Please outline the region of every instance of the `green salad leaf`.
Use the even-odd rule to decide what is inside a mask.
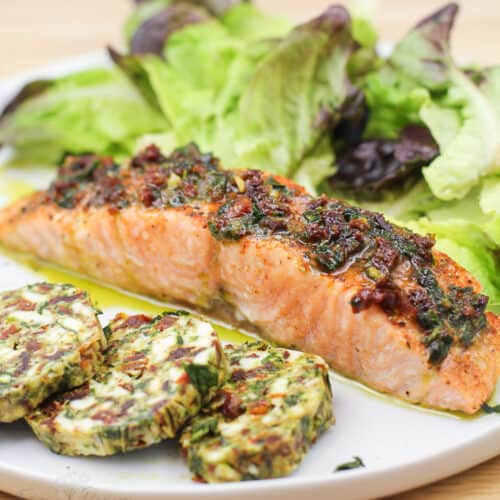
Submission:
[[[239,5],[227,11],[221,19],[212,18],[183,28],[170,34],[163,51],[163,58],[148,54],[114,56],[115,60],[150,102],[159,108],[171,127],[173,134],[161,135],[167,142],[182,145],[194,139],[203,149],[214,149],[226,165],[235,166],[250,165],[292,177],[296,174],[313,191],[318,182],[333,172],[333,152],[328,141],[328,134],[339,115],[348,90],[346,66],[353,47],[350,18],[343,7],[332,7],[320,16],[290,31],[280,38],[268,38],[284,30],[284,22],[277,23],[271,17],[266,23],[259,20],[265,16],[250,5]]]
[[[384,66],[375,73],[369,73],[362,83],[370,113],[370,117],[364,134],[365,138],[387,138],[396,139],[403,128],[408,125],[422,123],[419,114],[422,105],[428,100],[429,95],[427,90],[415,84],[415,82],[403,74],[396,72],[388,66]]]
[[[374,70],[380,65],[381,61],[377,53],[378,34],[374,25],[373,20],[375,16],[375,0],[352,0],[350,3],[350,12],[352,20],[352,36],[356,46],[349,60],[347,67],[349,77],[357,86],[361,77]]]
[[[408,125],[421,123],[420,111],[423,105],[429,101],[431,92],[441,92],[447,89],[450,83],[449,69],[452,62],[449,50],[449,39],[457,9],[456,5],[450,4],[422,21],[397,44],[385,64],[373,72],[369,73],[361,84],[364,90],[371,113],[365,136],[369,138],[397,138],[401,129]]]
[[[278,17],[267,15],[250,3],[243,3],[230,8],[221,16],[220,20],[230,35],[241,40],[251,41],[269,38],[278,38],[284,36],[293,26],[288,20],[282,17]]]
[[[440,146],[441,154],[422,172],[434,195],[443,200],[459,199],[465,196],[474,185],[483,177],[499,170],[500,165],[497,158],[500,152],[500,123],[492,109],[491,103],[474,83],[460,70],[453,68],[450,72],[452,84],[443,98],[429,103],[422,108],[421,117],[427,124]]]
[[[37,164],[56,163],[66,152],[77,153],[96,151],[106,154],[125,155],[133,152],[136,138],[148,131],[163,131],[168,124],[160,114],[150,107],[138,91],[117,70],[96,69],[79,72],[53,81],[39,92],[31,95],[17,104],[14,112],[5,114],[0,121],[0,143],[6,143],[15,147],[17,163],[32,162]]]
[[[349,13],[343,8],[333,6],[317,18],[293,30],[275,47],[257,67],[239,102],[236,141],[236,155],[238,164],[249,164],[264,169],[271,167],[273,172],[284,175],[293,176],[338,120],[340,109],[347,95],[346,65],[352,49],[352,38]]]
[[[172,138],[175,146],[180,146],[194,140],[204,149],[214,150],[228,164],[232,164],[235,155],[231,138],[235,133],[236,111],[240,97],[249,81],[258,62],[263,59],[269,50],[269,42],[265,41],[248,44],[231,36],[219,20],[213,18],[201,23],[188,26],[171,34],[165,46],[164,53],[165,59],[149,54],[114,56],[115,60],[131,80],[150,102],[156,105],[169,124],[173,135],[169,135],[169,144]],[[187,98],[179,99],[180,94]]]
[[[482,223],[483,228],[499,248],[500,246],[500,176],[488,178],[483,182],[481,191],[479,197],[479,206],[484,216]]]

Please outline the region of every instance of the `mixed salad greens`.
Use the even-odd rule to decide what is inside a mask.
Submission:
[[[310,21],[295,27],[285,19],[269,16],[250,3],[234,0],[141,0],[125,25],[126,51],[108,49],[114,66],[80,72],[55,80],[33,81],[6,107],[0,118],[0,142],[15,148],[14,163],[57,163],[66,154],[88,152],[125,156],[152,142],[167,150],[195,140],[202,149],[214,151],[227,167],[254,167],[293,178],[313,193],[326,193],[378,211],[416,231],[436,234],[437,246],[471,271],[482,283],[493,309],[500,309],[500,68],[463,67],[452,58],[449,38],[459,7],[451,3],[420,22],[397,44],[387,59],[377,55],[377,33],[369,17],[359,9],[334,5]]]

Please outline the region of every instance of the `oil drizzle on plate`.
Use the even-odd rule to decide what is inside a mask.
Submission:
[[[8,177],[5,172],[2,172],[0,176],[0,196],[4,202],[11,202],[34,191],[33,186],[24,180],[13,178]]]
[[[412,403],[391,395],[383,393],[369,387],[364,384],[344,375],[340,374],[336,372],[330,371],[331,377],[333,380],[340,381],[362,391],[369,396],[383,402],[401,407],[402,408],[419,411],[431,415],[467,421],[475,420],[485,414],[482,410],[475,414],[471,415],[458,411],[446,411],[433,408],[418,404]]]
[[[152,315],[156,315],[166,311],[174,311],[176,308],[151,298],[127,292],[98,282],[94,280],[43,261],[35,257],[25,254],[12,252],[0,246],[1,252],[9,258],[30,269],[48,282],[61,283],[69,283],[88,292],[97,308],[110,308],[130,310]],[[223,341],[239,343],[254,339],[248,335],[242,333],[228,326],[209,320]]]

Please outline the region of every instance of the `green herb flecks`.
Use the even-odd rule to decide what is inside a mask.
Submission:
[[[212,417],[204,420],[197,421],[193,424],[192,431],[191,440],[194,444],[199,441],[204,437],[208,435],[216,435],[218,426],[218,421],[216,417]]]
[[[184,366],[192,384],[196,387],[202,396],[205,397],[208,393],[211,388],[218,385],[219,381],[217,371],[208,366],[199,365],[191,363]]]
[[[481,408],[487,414],[500,414],[500,404],[494,405],[496,406],[491,406],[485,403],[484,403]]]
[[[360,457],[356,456],[354,456],[352,461],[341,464],[340,465],[336,467],[335,472],[356,469],[358,468],[365,467],[365,465]]]

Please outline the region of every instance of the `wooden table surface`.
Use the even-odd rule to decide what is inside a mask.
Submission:
[[[87,0],[80,2],[69,2],[65,0],[24,0],[10,1],[2,0],[0,8],[0,79],[52,62],[100,49],[107,44],[118,46],[122,43],[121,26],[131,8],[128,0]],[[454,32],[453,48],[463,61],[475,61],[486,64],[500,63],[500,2],[496,0],[462,0],[462,12]],[[441,500],[451,498],[455,500],[470,499],[480,500],[500,499],[500,457],[492,460],[469,471],[432,485],[394,497],[400,500],[416,500],[422,498]],[[438,0],[379,0],[376,20],[382,39],[390,41],[396,40],[416,21],[444,3]],[[330,3],[326,0],[260,0],[260,4],[268,11],[280,13],[297,20],[302,20],[314,15]],[[0,493],[0,500],[12,499],[12,497]]]

